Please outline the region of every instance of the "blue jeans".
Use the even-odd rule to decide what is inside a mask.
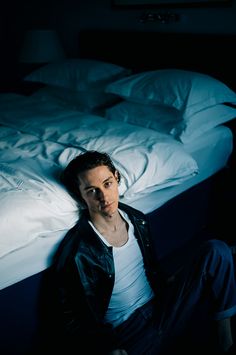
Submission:
[[[161,289],[156,299],[149,302],[135,311],[129,318],[115,329],[118,338],[120,343],[120,348],[126,349],[129,355],[141,355],[170,354],[174,344],[192,330],[196,339],[200,340],[201,335],[205,334],[209,337],[211,332],[206,326],[213,320],[218,320],[230,317],[236,314],[236,288],[234,264],[231,251],[227,244],[222,241],[213,239],[206,241],[188,255],[184,266],[175,279],[162,290]],[[201,324],[197,326],[197,320],[201,320]]]

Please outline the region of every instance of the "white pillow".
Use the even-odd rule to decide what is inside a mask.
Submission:
[[[180,184],[196,175],[199,171],[197,163],[190,154],[185,151],[181,145],[181,142],[177,147],[178,141],[168,141],[160,140],[154,144],[150,149],[143,147],[138,147],[138,143],[135,147],[125,148],[117,152],[112,152],[113,149],[104,151],[109,153],[114,163],[114,164],[121,174],[121,179],[119,189],[120,197],[133,200],[140,198],[140,194],[144,195],[162,189]],[[80,149],[73,147],[67,147],[59,157],[59,163],[63,168],[74,158],[80,153]]]
[[[25,77],[24,80],[28,81],[44,83],[44,84],[68,88],[74,90],[86,90],[89,88],[99,87],[130,74],[130,70],[114,64],[90,59],[68,59],[54,63],[50,63],[34,71]]]
[[[177,138],[182,132],[185,126],[182,116],[178,110],[174,108],[166,106],[154,105],[153,106],[149,105],[135,103],[126,101],[123,101],[106,109],[105,114],[105,118],[110,120],[121,121],[140,126],[153,129],[160,132],[170,134]]]
[[[102,90],[98,89],[92,89],[84,91],[77,91],[57,86],[46,85],[46,86],[40,89],[31,95],[33,97],[37,99],[45,101],[50,100],[56,101],[57,103],[62,104],[75,109],[78,109],[84,112],[92,112],[99,108],[104,108],[116,103],[120,101],[120,98],[116,95],[107,93]]]
[[[160,132],[169,134],[185,143],[189,142],[203,134],[207,131],[217,126],[235,118],[236,118],[236,108],[231,107],[224,104],[218,104],[200,111],[193,115],[184,119],[182,117],[179,111],[173,108],[165,106],[151,105],[140,104],[126,101],[124,101],[106,109],[105,117],[110,120],[121,121],[153,129]]]
[[[234,108],[223,104],[220,104],[210,107],[198,112],[185,120],[185,128],[179,136],[180,140],[184,143],[187,143],[193,140],[202,135],[209,130],[219,125],[229,121],[236,118],[236,107]]]
[[[106,91],[120,96],[129,101],[147,104],[155,104],[171,106],[181,111],[184,117],[190,116],[203,109],[221,103],[236,103],[236,93],[223,83],[215,78],[205,74],[186,70],[174,69],[161,69],[163,70],[149,71],[132,75],[126,78],[121,79],[108,85]]]
[[[142,194],[180,184],[198,173],[198,168],[197,163],[190,154],[185,151],[183,144],[169,135],[142,127],[132,125],[122,122],[108,120],[100,118],[100,123],[98,117],[94,116],[88,116],[78,122],[78,129],[73,124],[73,129],[68,130],[68,120],[67,128],[62,125],[52,132],[54,138],[58,142],[68,144],[68,136],[69,138],[71,147],[66,148],[59,158],[60,163],[63,167],[80,152],[79,148],[82,147],[87,150],[93,149],[100,151],[104,151],[110,154],[122,176],[120,191],[121,196],[131,199],[138,198],[140,193]],[[90,132],[90,136],[88,138],[88,132]]]

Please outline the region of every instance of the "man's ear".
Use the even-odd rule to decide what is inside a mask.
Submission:
[[[114,175],[116,180],[117,180],[118,184],[120,183],[120,178],[121,178],[120,174],[118,170],[116,170]]]

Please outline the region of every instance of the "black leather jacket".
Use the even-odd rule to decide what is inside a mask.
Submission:
[[[85,353],[106,354],[106,351],[117,348],[115,333],[111,326],[103,324],[103,319],[109,303],[114,283],[115,274],[112,248],[105,245],[88,223],[88,212],[85,210],[76,225],[67,233],[60,246],[57,253],[54,266],[56,276],[60,307],[63,314],[63,322],[67,336],[67,341],[72,347],[80,344],[88,349]],[[120,203],[119,208],[127,213],[134,226],[134,231],[142,253],[147,277],[155,293],[157,286],[157,280],[161,280],[157,277],[158,267],[154,258],[149,228],[145,215],[141,212],[126,205]]]

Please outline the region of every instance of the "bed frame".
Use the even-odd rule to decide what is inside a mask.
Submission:
[[[217,77],[233,89],[236,88],[233,75],[236,61],[234,50],[236,35],[185,34],[149,32],[104,31],[92,30],[79,33],[79,57],[84,58],[91,58],[103,60],[123,65],[137,72],[148,70],[172,67],[198,71]],[[11,355],[41,353],[41,345],[45,346],[44,353],[52,348],[55,352],[58,335],[55,331],[56,316],[53,312],[52,291],[52,284],[50,268],[2,290],[0,294],[0,312],[1,316],[0,327],[0,353]],[[217,195],[215,191],[224,184],[229,172],[227,167],[212,177],[182,193],[148,215],[153,233],[158,232],[158,238],[154,239],[156,252],[159,257],[163,257],[163,264],[167,271],[171,271],[180,261],[179,256],[183,256],[187,249],[201,239],[209,238],[211,231],[208,227],[218,212]]]

